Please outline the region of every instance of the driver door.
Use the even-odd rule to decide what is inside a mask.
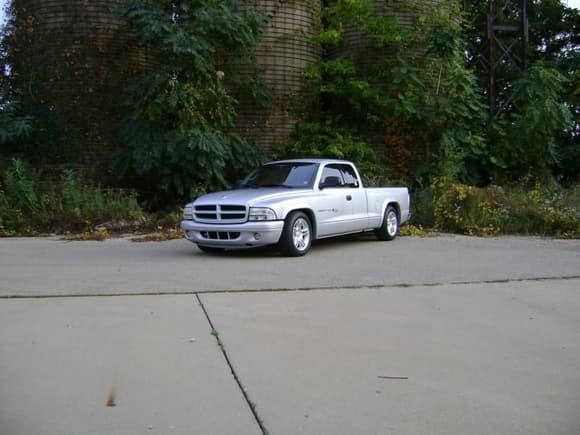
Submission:
[[[316,203],[317,206],[315,210],[317,225],[317,233],[319,237],[330,236],[349,232],[349,216],[352,212],[352,204],[347,198],[347,190],[342,173],[338,165],[328,164],[323,169],[320,180],[318,197]]]

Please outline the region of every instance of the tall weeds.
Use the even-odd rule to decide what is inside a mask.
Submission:
[[[21,160],[14,158],[0,180],[0,235],[29,235],[47,232],[78,231],[91,231],[96,226],[105,222],[122,220],[132,222],[143,220],[145,215],[138,203],[136,193],[117,189],[103,188],[99,186],[87,186],[80,183],[73,170],[65,170],[60,180],[55,183],[43,182],[37,173],[33,171]]]
[[[580,184],[567,189],[556,186],[546,186],[536,183],[530,186],[524,183],[506,187],[490,186],[483,188],[456,183],[450,183],[440,190],[428,188],[416,195],[418,215],[418,220],[424,225],[431,226],[439,230],[472,235],[487,236],[502,234],[513,234],[554,236],[568,238],[580,238]]]

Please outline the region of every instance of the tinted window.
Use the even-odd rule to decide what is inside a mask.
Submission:
[[[319,164],[309,163],[277,163],[263,166],[248,176],[241,185],[244,187],[249,187],[253,188],[260,187],[277,187],[300,188],[307,188],[312,187],[315,175]]]

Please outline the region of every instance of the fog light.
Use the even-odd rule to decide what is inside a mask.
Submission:
[[[256,240],[260,240],[261,238],[261,234],[259,233],[254,233],[254,239]]]

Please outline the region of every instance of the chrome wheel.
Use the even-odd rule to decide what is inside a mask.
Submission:
[[[308,252],[311,246],[314,235],[313,224],[309,216],[305,213],[301,211],[295,211],[286,216],[284,227],[278,245],[280,251],[283,255],[292,257],[303,256]]]
[[[387,230],[389,236],[393,237],[397,234],[398,228],[398,219],[397,215],[395,211],[391,209],[387,214],[386,218]]]
[[[310,225],[305,219],[300,217],[301,218],[296,219],[293,225],[292,231],[293,237],[292,235],[293,244],[296,249],[301,252],[305,250],[309,247],[310,243]]]
[[[387,241],[395,239],[398,233],[399,227],[399,217],[397,209],[392,205],[388,205],[384,215],[383,221],[380,227],[375,230],[375,233],[378,239],[378,240]]]

